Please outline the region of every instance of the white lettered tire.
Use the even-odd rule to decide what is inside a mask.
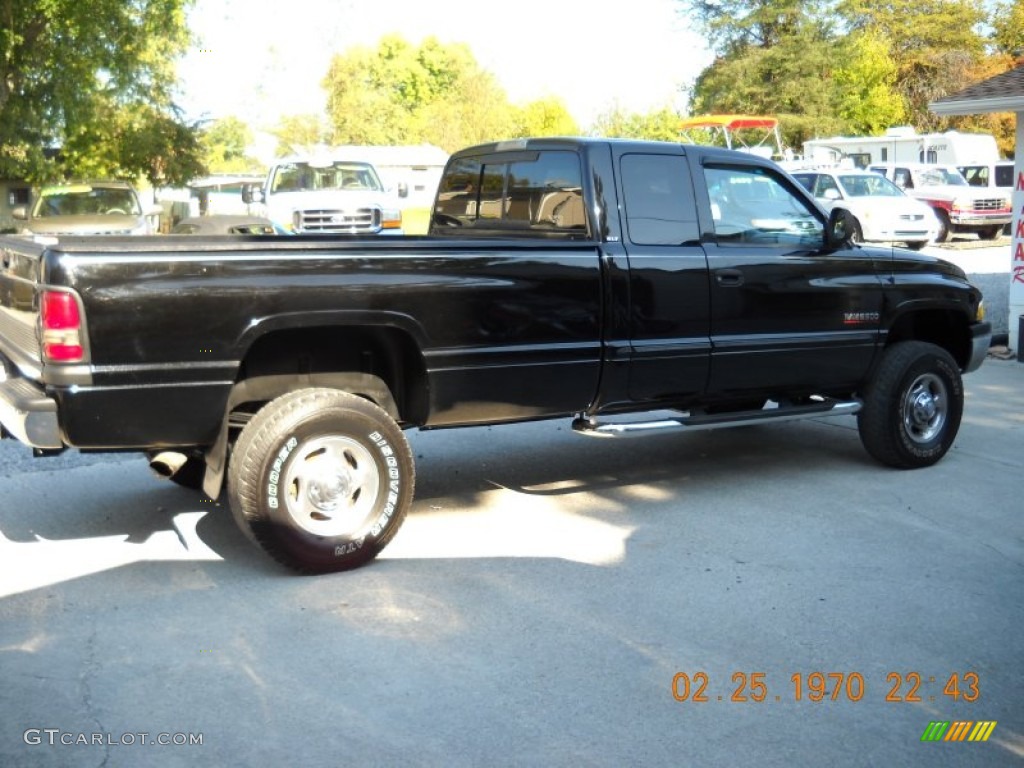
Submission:
[[[963,384],[957,364],[947,351],[933,344],[920,341],[903,341],[890,346],[884,351],[874,376],[864,393],[863,408],[858,415],[859,434],[866,450],[881,463],[901,469],[928,467],[940,460],[952,445],[960,425],[964,402]]]
[[[414,465],[410,449],[401,429],[387,413],[365,398],[333,389],[310,388],[283,395],[263,406],[243,429],[233,449],[229,465],[228,490],[231,509],[242,530],[276,560],[295,570],[311,573],[333,572],[356,567],[374,558],[395,535],[406,515],[414,493]]]

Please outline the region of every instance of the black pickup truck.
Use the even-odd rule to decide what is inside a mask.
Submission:
[[[773,164],[746,154],[679,144],[589,139],[531,139],[472,147],[452,155],[438,190],[429,236],[392,239],[298,236],[0,239],[0,422],[3,432],[45,454],[67,449],[146,452],[157,469],[218,498],[225,482],[230,508],[244,531],[280,562],[308,573],[340,570],[368,562],[395,536],[413,497],[414,463],[403,431],[567,417],[582,435],[619,436],[856,413],[865,449],[883,464],[904,468],[928,466],[946,454],[958,431],[963,405],[962,374],[980,366],[991,338],[980,295],[956,266],[905,249],[853,246],[842,210],[828,216],[801,186]]]

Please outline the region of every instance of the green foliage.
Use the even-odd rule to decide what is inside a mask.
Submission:
[[[837,115],[843,122],[844,128],[857,135],[881,135],[889,127],[906,122],[906,109],[901,95],[893,89],[898,73],[898,66],[890,54],[888,46],[872,31],[853,32],[836,45],[838,66],[832,73]]]
[[[997,4],[991,18],[993,30],[992,38],[996,45],[999,52],[1015,57],[1024,57],[1024,0],[1009,0]]]
[[[247,147],[252,143],[253,137],[248,125],[235,117],[226,117],[206,127],[201,136],[204,163],[209,173],[244,173],[259,170],[259,162],[246,154]]]
[[[752,45],[745,43],[734,45],[732,53],[721,57],[700,75],[695,85],[692,102],[692,113],[753,113],[780,117],[784,144],[799,147],[806,138],[838,126],[831,80],[836,52],[825,25],[811,17],[773,26],[772,45]],[[757,40],[769,39],[765,34],[758,34]],[[787,36],[780,35],[783,28],[789,32]]]
[[[580,134],[580,128],[561,99],[556,97],[549,97],[531,102],[517,109],[515,115],[517,135],[526,137],[533,136],[571,136]]]
[[[679,141],[680,135],[679,123],[681,117],[672,109],[667,107],[644,114],[628,112],[616,107],[599,116],[591,130],[594,135],[612,138],[628,138],[664,141]]]
[[[448,152],[474,144],[517,136],[516,112],[493,76],[486,72],[475,70],[465,76],[459,78],[443,96],[417,110],[409,124],[410,136],[417,142],[426,142],[440,147]]]
[[[771,48],[798,34],[810,18],[823,18],[822,10],[829,5],[828,0],[753,0],[753,2],[740,0],[691,0],[685,4],[703,28],[714,48],[726,55],[740,53],[750,48]]]
[[[182,124],[173,107],[174,59],[188,43],[185,11],[191,0],[0,0],[0,176],[40,181],[69,175],[82,176],[94,171],[121,177],[147,176],[153,183],[167,183],[196,167],[199,149],[195,129]]]
[[[271,132],[278,140],[276,154],[280,156],[312,151],[317,147],[329,144],[331,139],[331,129],[319,115],[295,115],[283,117],[277,127]]]
[[[986,3],[981,0],[817,0],[806,3],[793,0],[681,0],[681,4],[698,20],[719,56],[698,78],[693,91],[692,112],[749,112],[773,115],[781,119],[786,143],[796,146],[812,135],[876,134],[893,125],[909,123],[923,132],[967,125],[964,119],[941,118],[928,111],[928,103],[1009,67],[1004,55],[988,55],[982,34]],[[991,17],[992,43],[1005,54],[1024,46],[1024,1],[999,3]],[[1003,131],[1001,121],[991,122]]]
[[[845,0],[838,9],[853,31],[870,31],[888,50],[898,69],[892,88],[903,100],[913,125],[923,132],[941,129],[944,120],[928,111],[927,103],[969,85],[968,74],[984,55],[984,40],[978,30],[985,17],[981,2],[977,0],[892,0],[882,3],[871,0]]]
[[[468,47],[463,44],[443,44],[430,37],[417,47],[396,36],[383,37],[375,49],[353,48],[334,57],[323,83],[332,130],[331,143],[384,145],[430,143],[450,152],[467,145],[524,135],[576,134],[580,130],[561,101],[555,98],[542,99],[520,107],[510,104],[506,94],[492,74],[480,68]]]
[[[57,169],[65,175],[83,178],[115,178],[134,179],[145,176],[154,186],[183,183],[206,172],[200,160],[202,151],[197,132],[147,104],[118,104],[97,102],[93,108],[92,119],[70,126],[65,136]]]

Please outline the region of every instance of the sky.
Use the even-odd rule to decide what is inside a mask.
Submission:
[[[273,128],[280,116],[323,112],[327,100],[320,84],[334,55],[356,44],[374,49],[382,36],[397,33],[414,45],[431,35],[446,43],[467,43],[478,63],[496,76],[514,104],[549,96],[560,97],[583,129],[614,106],[633,112],[646,112],[668,106],[682,109],[686,104],[678,89],[691,83],[712,57],[683,15],[681,0],[633,0],[604,3],[586,0],[382,0],[196,0],[188,18],[196,43],[179,65],[179,102],[190,120],[238,117],[257,129]]]

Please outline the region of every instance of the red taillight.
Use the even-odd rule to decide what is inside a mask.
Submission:
[[[74,295],[70,293],[53,291],[43,291],[41,299],[41,314],[43,354],[46,359],[57,362],[75,362],[83,359],[84,353],[80,335],[81,327],[81,318],[77,301]]]

